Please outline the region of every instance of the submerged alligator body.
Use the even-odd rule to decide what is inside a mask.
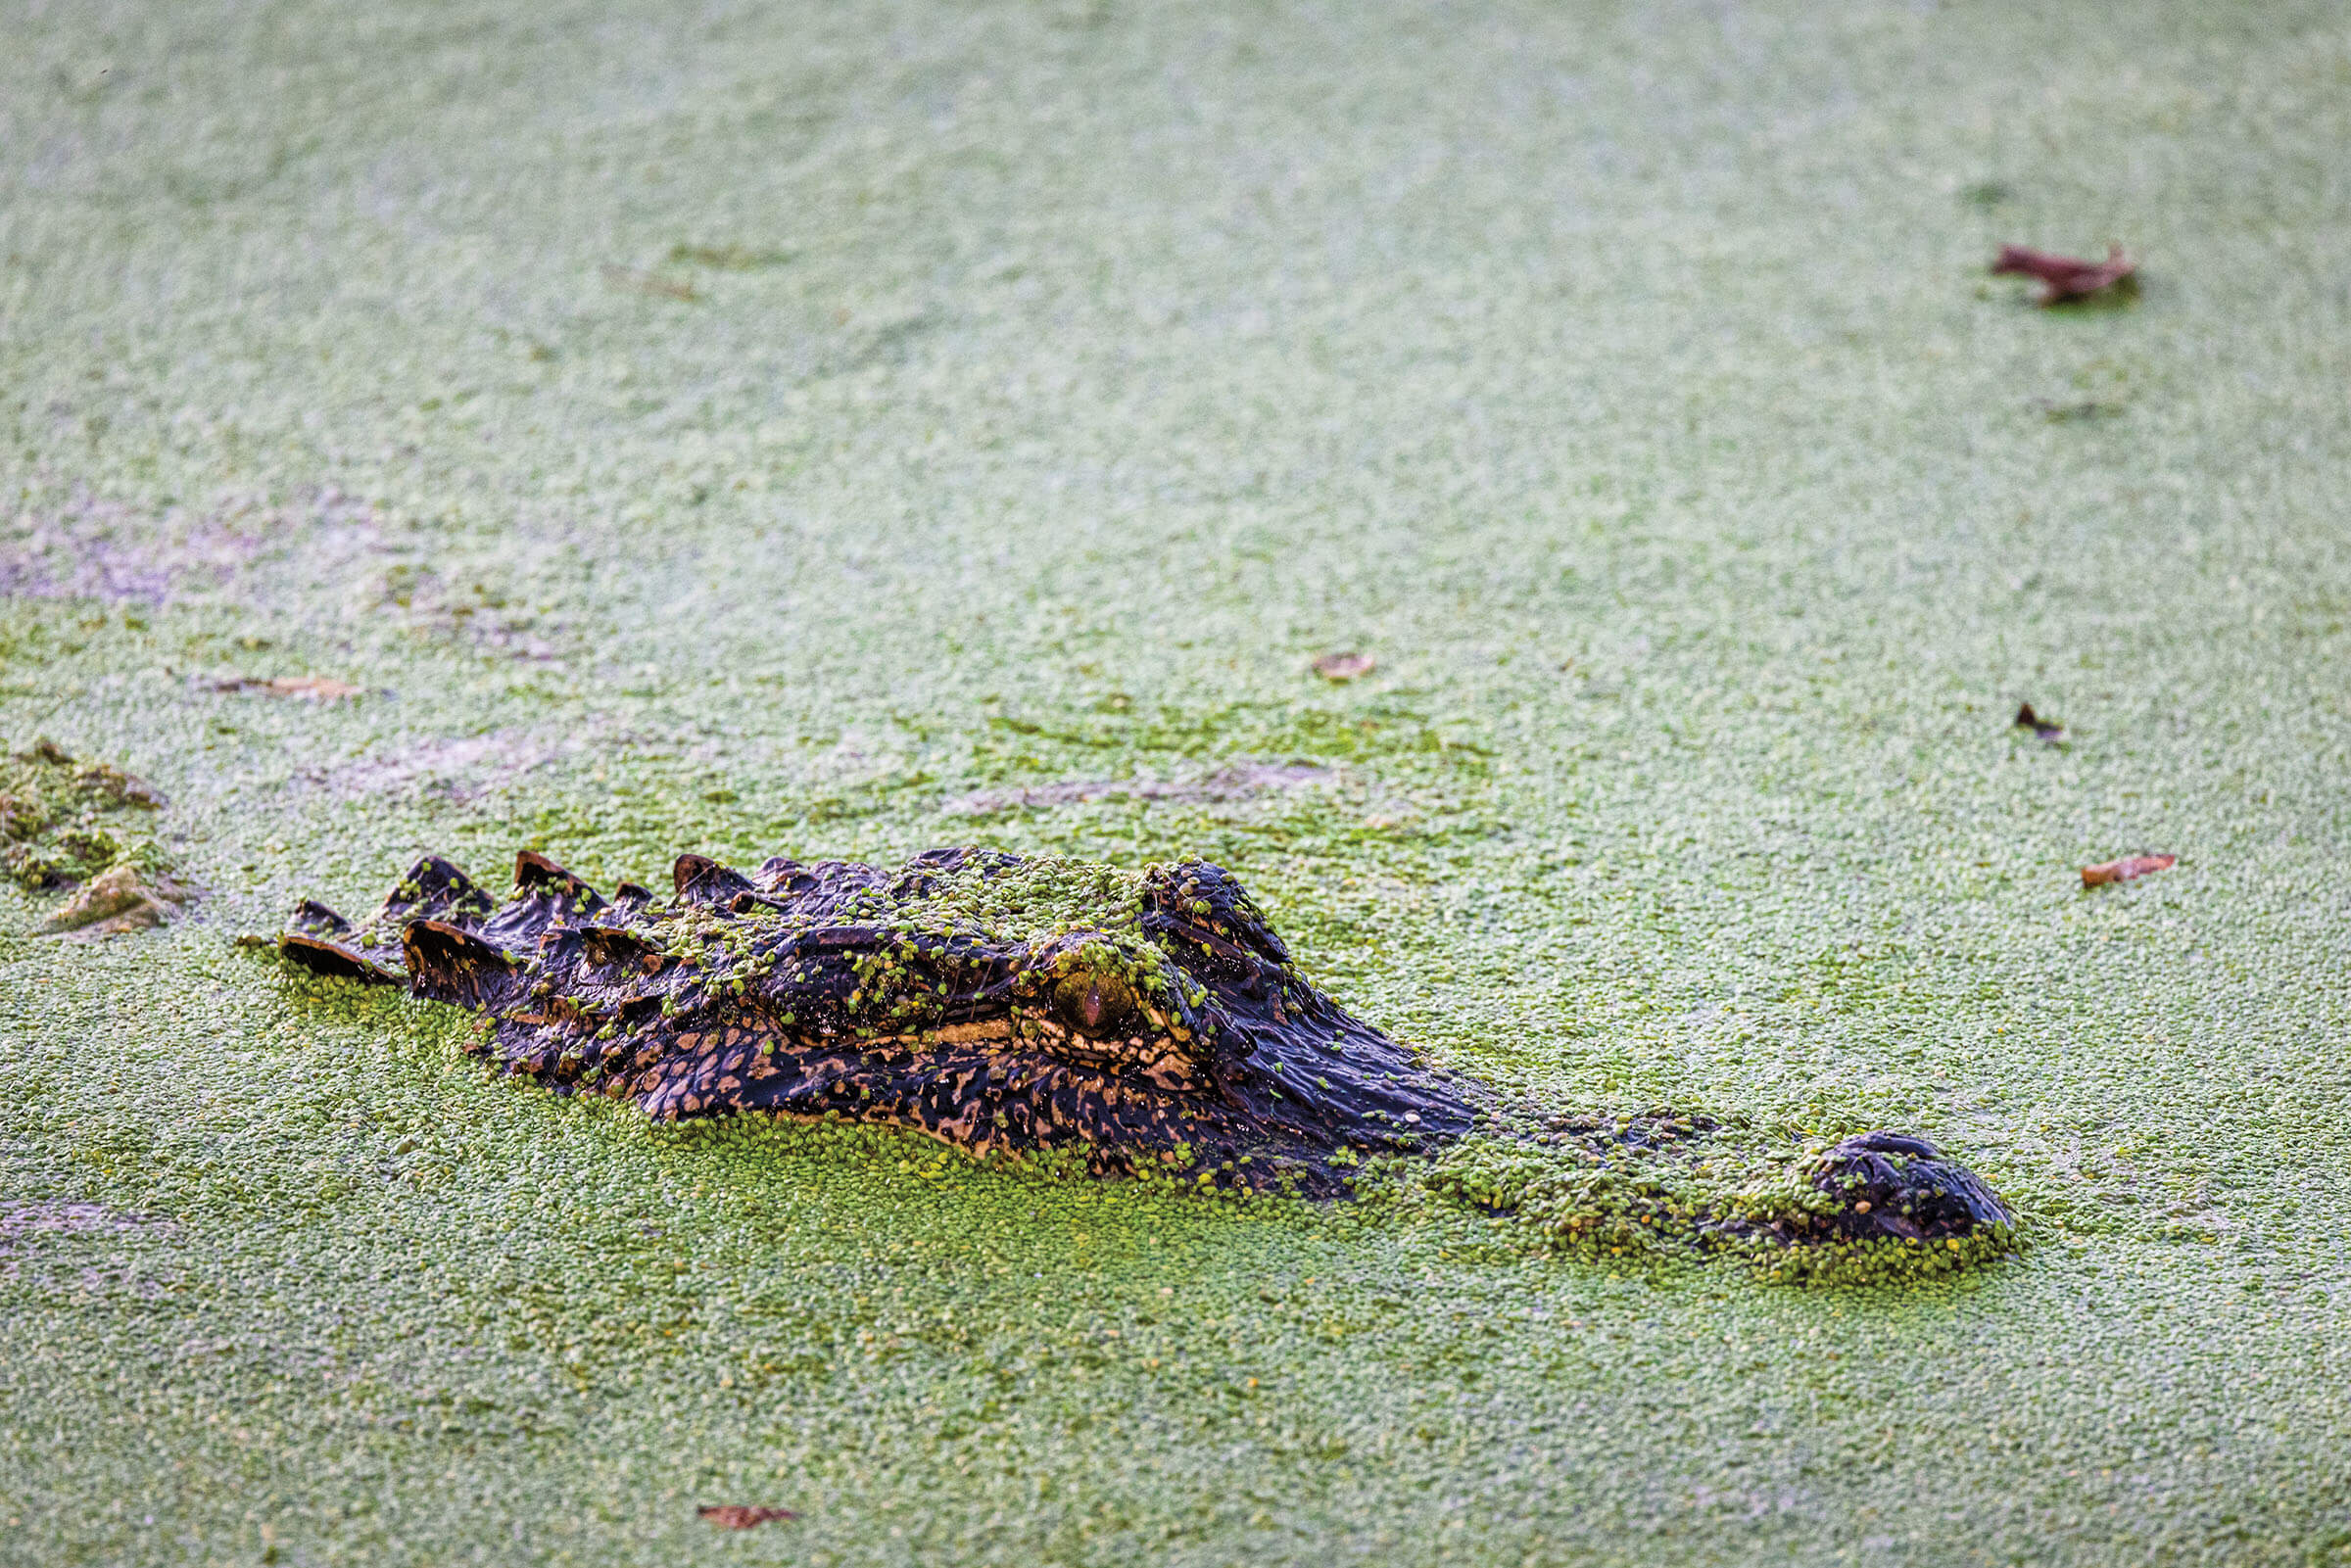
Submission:
[[[488,1015],[482,1050],[516,1073],[633,1100],[657,1117],[739,1110],[906,1123],[973,1151],[1076,1148],[1100,1171],[1173,1166],[1228,1185],[1336,1192],[1336,1162],[1456,1138],[1474,1123],[1472,1095],[1308,982],[1241,886],[1218,867],[1196,861],[1134,873],[974,849],[922,853],[894,871],[853,862],[772,859],[748,875],[695,855],[677,860],[670,899],[625,882],[609,900],[542,855],[519,855],[513,893],[502,906],[445,859],[422,859],[363,927],[313,902],[299,907],[281,950],[312,970],[389,983]]]
[[[393,984],[486,1017],[474,1050],[553,1087],[630,1099],[658,1118],[740,1111],[907,1124],[975,1152],[1073,1149],[1103,1173],[1165,1168],[1220,1185],[1334,1195],[1364,1154],[1424,1152],[1473,1131],[1495,1108],[1483,1087],[1418,1064],[1408,1048],[1354,1017],[1307,979],[1247,893],[1221,868],[1199,861],[1130,871],[952,847],[925,852],[893,870],[857,862],[771,859],[748,875],[696,854],[677,860],[669,898],[624,881],[609,899],[541,854],[518,855],[512,892],[502,904],[443,858],[420,859],[364,926],[306,901],[278,944],[286,956],[319,973]],[[1918,1138],[1876,1131],[1846,1140],[1807,1164],[1808,1187],[1834,1201],[1781,1240],[1938,1240],[2007,1224],[2012,1216],[1982,1181]],[[1740,1221],[1707,1228],[1782,1231]]]

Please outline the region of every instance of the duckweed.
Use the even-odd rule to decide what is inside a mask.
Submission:
[[[797,7],[19,6],[0,56],[0,733],[155,780],[170,806],[99,813],[118,852],[148,836],[206,896],[174,925],[86,946],[34,939],[63,894],[0,889],[0,1562],[796,1563],[2340,1563],[2351,1519],[2345,778],[2351,625],[2341,151],[2351,140],[2340,5],[1798,5]],[[481,1079],[447,1015],[281,972],[233,946],[313,893],[349,909],[428,847],[485,871],[529,842],[604,885],[701,853],[873,859],[957,840],[1133,867],[1202,856],[1243,877],[1308,970],[1361,1017],[1529,1104],[1713,1114],[1719,1170],[1545,1159],[1503,1182],[1320,1206],[967,1160],[916,1136],[840,1123],[658,1128],[619,1107]],[[1916,1127],[1986,1173],[2025,1218],[2015,1255],[1901,1282],[1785,1289],[1738,1254],[1557,1249],[1518,1215],[1539,1188],[1616,1216],[1718,1194],[1848,1130]],[[2110,236],[2143,263],[2135,303],[2042,312],[1981,273],[2003,242],[2096,254]],[[1312,764],[1312,789],[952,811],[977,792]],[[215,678],[316,673],[366,688],[364,703],[295,704],[215,692]],[[695,269],[696,305],[603,284],[688,249],[775,260]],[[2151,849],[2174,870],[2086,894],[2077,868]],[[788,1505],[799,1519],[722,1537],[696,1505]],[[2009,726],[2022,701],[2066,721],[2062,749]],[[1334,648],[1375,661],[1344,686],[1310,673]]]

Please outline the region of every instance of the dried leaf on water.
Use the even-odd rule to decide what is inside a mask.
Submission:
[[[297,677],[263,678],[237,677],[216,682],[213,689],[221,691],[251,690],[312,701],[332,701],[363,695],[362,688],[327,677],[312,675]]]
[[[722,1504],[697,1506],[697,1516],[711,1523],[715,1528],[727,1530],[746,1530],[767,1522],[792,1520],[798,1517],[793,1510],[762,1505]]]
[[[2119,245],[2110,246],[2109,257],[2102,262],[2061,256],[2012,244],[2003,246],[1990,270],[1994,274],[2020,274],[2039,280],[2043,290],[2038,302],[2042,307],[2086,299],[2135,277],[2135,263],[2129,260]]]
[[[739,244],[720,246],[681,243],[672,246],[668,260],[673,263],[688,263],[728,270],[744,270],[782,265],[792,261],[794,253],[784,250],[753,250]]]
[[[2127,404],[2120,401],[2087,400],[2061,404],[2046,400],[2037,400],[2034,406],[2052,424],[2071,424],[2115,418],[2127,411]]]
[[[700,293],[690,284],[661,277],[656,274],[613,265],[604,265],[601,270],[607,284],[636,292],[691,303],[700,300]]]
[[[2089,887],[2124,881],[2174,867],[2177,856],[2165,855],[2131,855],[2109,862],[2082,868],[2081,873],[2084,885]]]
[[[2014,728],[2030,729],[2038,739],[2052,744],[2062,742],[2066,737],[2066,733],[2061,724],[2039,717],[2030,701],[2019,706],[2013,722]]]
[[[1313,660],[1314,671],[1328,681],[1339,682],[1350,681],[1369,673],[1377,666],[1373,655],[1353,651],[1327,653]]]

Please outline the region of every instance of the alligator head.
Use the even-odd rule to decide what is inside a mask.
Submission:
[[[280,948],[312,970],[394,984],[485,1014],[489,1025],[474,1049],[554,1087],[629,1098],[660,1118],[739,1110],[904,1123],[974,1151],[1080,1149],[1096,1170],[1171,1167],[1222,1184],[1331,1193],[1357,1153],[1420,1148],[1467,1132],[1476,1117],[1471,1093],[1348,1013],[1307,979],[1237,881],[1204,861],[1135,872],[971,849],[939,849],[888,870],[857,862],[771,859],[748,875],[694,854],[676,861],[670,898],[625,882],[608,899],[542,855],[519,855],[511,896],[499,903],[445,859],[421,859],[363,927],[312,902],[300,906]]]

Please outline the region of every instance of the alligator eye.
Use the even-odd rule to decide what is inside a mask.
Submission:
[[[1125,1033],[1138,1016],[1138,1004],[1130,985],[1118,977],[1083,971],[1055,982],[1050,995],[1051,1011],[1060,1022],[1085,1035],[1098,1038]]]

